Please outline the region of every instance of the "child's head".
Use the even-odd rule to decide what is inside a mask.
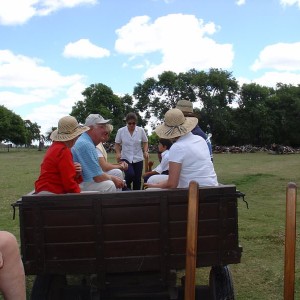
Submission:
[[[160,138],[159,140],[158,149],[160,153],[164,152],[165,150],[169,150],[172,145],[172,144],[171,140],[167,139]]]

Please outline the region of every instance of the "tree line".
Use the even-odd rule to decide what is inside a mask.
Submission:
[[[296,86],[278,83],[275,88],[263,86],[255,83],[239,85],[232,73],[221,69],[211,69],[205,72],[192,69],[187,72],[178,74],[170,71],[165,71],[156,78],[148,78],[134,87],[132,95],[117,96],[110,87],[100,83],[90,85],[82,92],[83,100],[77,101],[70,112],[82,124],[89,113],[100,113],[103,117],[113,119],[114,131],[113,138],[118,128],[124,126],[124,118],[128,112],[135,112],[138,116],[140,125],[144,127],[148,125],[154,128],[163,121],[164,114],[168,110],[175,107],[178,99],[188,99],[194,103],[194,111],[199,120],[199,126],[205,131],[212,134],[213,145],[244,145],[249,144],[259,146],[264,146],[273,143],[300,147],[300,85]],[[2,115],[12,114],[3,112],[5,108],[0,106],[0,140],[10,141],[16,144],[26,144],[35,139],[40,139],[39,125],[28,120],[24,121],[24,128],[16,133],[14,129],[7,131],[8,122],[2,119]],[[13,126],[21,126],[20,116],[13,116],[15,122]],[[54,128],[45,134],[47,139]],[[156,138],[152,134],[150,141]]]

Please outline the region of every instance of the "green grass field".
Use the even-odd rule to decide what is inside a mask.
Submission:
[[[227,184],[235,184],[240,191],[246,194],[246,199],[249,205],[249,210],[243,201],[239,201],[239,237],[240,243],[243,247],[242,260],[240,264],[230,266],[232,272],[235,290],[237,299],[278,300],[283,298],[284,245],[285,231],[285,207],[286,187],[289,182],[295,182],[299,187],[300,177],[300,155],[272,155],[265,153],[256,153],[252,154],[214,154],[214,164],[220,183]],[[19,229],[18,218],[13,220],[13,211],[10,204],[33,189],[34,182],[39,173],[39,167],[44,153],[36,150],[31,151],[5,152],[0,152],[0,164],[1,168],[0,177],[1,192],[0,197],[1,212],[0,225],[1,230],[7,230],[13,233],[19,238]],[[298,203],[297,214],[298,223],[297,228],[296,277],[296,284],[295,299],[300,299],[300,209]],[[200,284],[207,284],[209,270],[199,269],[197,273],[197,279]],[[151,160],[157,161],[157,154],[151,154]],[[31,279],[28,279],[28,286],[31,286]],[[112,154],[109,159],[114,159]]]

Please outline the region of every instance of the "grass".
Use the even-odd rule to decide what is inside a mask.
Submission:
[[[283,298],[284,243],[285,233],[285,207],[286,187],[289,182],[294,182],[299,185],[300,179],[300,155],[270,155],[266,153],[253,153],[249,154],[214,154],[214,163],[220,184],[235,184],[240,191],[246,194],[245,198],[249,205],[249,210],[243,201],[239,200],[239,237],[240,243],[243,247],[242,260],[240,264],[230,266],[234,282],[234,286],[237,299],[278,300]],[[19,229],[18,218],[12,220],[13,212],[11,206],[18,198],[32,190],[39,171],[40,164],[44,153],[36,150],[20,152],[0,152],[0,163],[1,167],[0,178],[1,189],[0,198],[1,211],[0,226],[1,230],[7,230],[13,233],[19,238]],[[298,204],[297,213],[298,223],[297,228],[296,276],[295,299],[300,299],[300,212]],[[207,283],[209,269],[198,269],[197,274],[198,284]],[[151,159],[157,161],[157,154],[151,154]],[[28,278],[28,286],[30,287],[32,278]],[[112,161],[114,155],[109,155]]]

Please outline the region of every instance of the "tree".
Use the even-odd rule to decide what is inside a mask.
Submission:
[[[148,121],[153,115],[159,120],[163,120],[165,114],[170,108],[175,108],[178,100],[183,99],[189,99],[193,102],[196,99],[194,90],[192,89],[191,82],[195,71],[191,70],[190,72],[177,74],[170,71],[166,71],[159,75],[157,80],[153,78],[148,78],[141,84],[139,83],[134,89],[133,95],[137,101],[136,108],[140,111],[145,113],[145,119]]]
[[[145,112],[145,117],[148,121],[152,115],[160,121],[163,120],[166,111],[175,107],[179,99],[188,99],[192,102],[197,103],[201,110],[195,110],[198,115],[201,116],[199,124],[205,131],[209,126],[214,138],[222,141],[228,140],[227,131],[226,126],[232,123],[232,119],[231,108],[227,106],[232,103],[238,90],[238,84],[230,72],[217,69],[210,69],[207,73],[203,71],[198,71],[192,69],[185,73],[181,73],[177,74],[171,71],[167,71],[158,76],[157,80],[153,78],[146,79],[142,84],[138,84],[134,89],[133,95],[138,101],[136,106],[140,111]]]
[[[133,100],[131,96],[127,95],[120,97],[114,94],[112,90],[108,86],[98,83],[100,84],[92,84],[82,92],[83,97],[84,95],[84,100],[77,102],[72,108],[71,115],[75,117],[80,123],[84,123],[87,116],[92,113],[101,115],[107,119],[112,119],[112,125],[117,129],[125,124],[123,120],[128,111],[134,111],[132,106],[133,104]]]
[[[17,145],[24,145],[26,142],[26,129],[25,124],[22,118],[18,115],[9,110],[2,105],[0,107],[0,141],[11,142]]]
[[[201,112],[202,117],[204,118],[207,126],[209,125],[214,140],[221,144],[229,140],[228,136],[228,127],[232,122],[231,118],[232,116],[232,110],[229,106],[235,98],[239,88],[238,83],[234,77],[232,77],[232,73],[227,71],[212,68],[206,73],[202,71],[194,73],[192,84],[196,94],[196,99],[200,99],[202,107]]]
[[[58,128],[56,127],[50,127],[52,128],[48,130],[45,135],[44,138],[46,142],[51,142],[52,140],[50,138],[52,132]]]
[[[25,120],[24,123],[25,123],[26,133],[26,145],[29,146],[31,145],[33,140],[35,140],[39,141],[41,137],[40,132],[40,128],[41,128],[37,123],[33,123],[29,120]]]
[[[300,123],[300,85],[296,86],[289,85],[278,83],[276,91],[276,97],[274,97],[273,105],[272,109],[275,111],[274,116],[275,114],[274,130],[276,130],[276,141],[281,144],[295,146],[300,146],[300,137],[299,133]]]
[[[240,138],[240,144],[264,145],[272,143],[273,137],[273,127],[274,113],[268,105],[268,102],[275,93],[274,89],[267,87],[261,86],[252,82],[251,84],[244,84],[240,91],[239,107],[236,114],[236,120],[239,125],[238,130],[239,130],[238,135]]]

